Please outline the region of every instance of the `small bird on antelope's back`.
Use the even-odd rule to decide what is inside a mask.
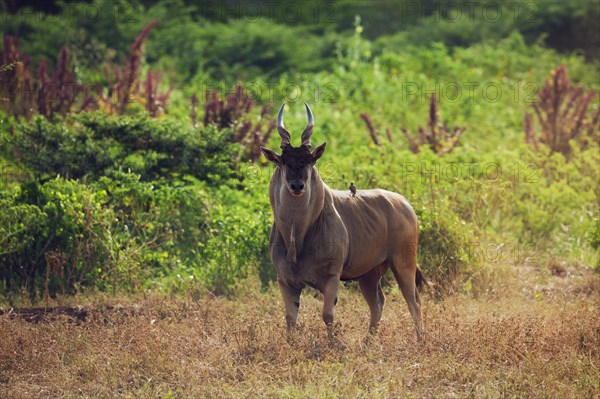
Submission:
[[[356,193],[356,188],[353,181],[352,183],[351,181],[351,183],[349,188],[352,194],[352,197],[355,197]]]

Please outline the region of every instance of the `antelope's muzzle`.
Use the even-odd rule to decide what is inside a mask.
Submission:
[[[303,182],[298,180],[297,180],[290,182],[290,189],[291,193],[295,196],[299,196],[303,194],[305,186]]]

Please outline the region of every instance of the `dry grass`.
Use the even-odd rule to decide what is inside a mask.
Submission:
[[[358,293],[343,289],[337,314],[338,326],[337,338],[333,343],[327,339],[320,317],[320,301],[311,296],[304,296],[301,307],[299,331],[289,339],[286,335],[279,293],[247,294],[236,300],[208,298],[197,301],[183,298],[109,299],[104,298],[78,299],[87,305],[82,309],[62,309],[36,317],[32,312],[18,315],[6,308],[0,318],[0,398],[252,398],[257,397],[356,398],[598,398],[600,394],[600,284],[598,276],[586,275],[568,282],[573,290],[560,289],[566,280],[549,272],[541,277],[530,271],[539,281],[532,285],[522,282],[501,295],[481,296],[476,300],[462,295],[439,302],[426,299],[425,312],[428,336],[425,345],[416,345],[413,325],[401,295],[393,288],[389,293],[381,328],[376,338],[365,340],[368,321],[367,306]],[[565,294],[554,295],[552,290],[559,290]]]

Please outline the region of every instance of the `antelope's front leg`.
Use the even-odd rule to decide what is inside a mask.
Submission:
[[[324,300],[322,317],[327,327],[328,335],[331,339],[333,336],[333,326],[335,311],[335,307],[337,303],[338,299],[338,292],[339,288],[340,280],[339,276],[335,276],[329,278],[325,283],[323,287]]]
[[[285,309],[286,316],[285,317],[288,331],[292,331],[295,327],[299,309],[299,302],[302,288],[297,288],[290,285],[282,279],[278,279],[279,287],[283,298]]]

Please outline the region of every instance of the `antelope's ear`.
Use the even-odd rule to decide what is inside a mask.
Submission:
[[[263,153],[268,160],[275,163],[275,164],[279,165],[280,161],[280,156],[274,151],[262,146],[260,148],[262,153]]]
[[[325,150],[326,144],[326,142],[324,142],[324,143],[317,147],[312,153],[313,162],[316,162],[323,154]]]

